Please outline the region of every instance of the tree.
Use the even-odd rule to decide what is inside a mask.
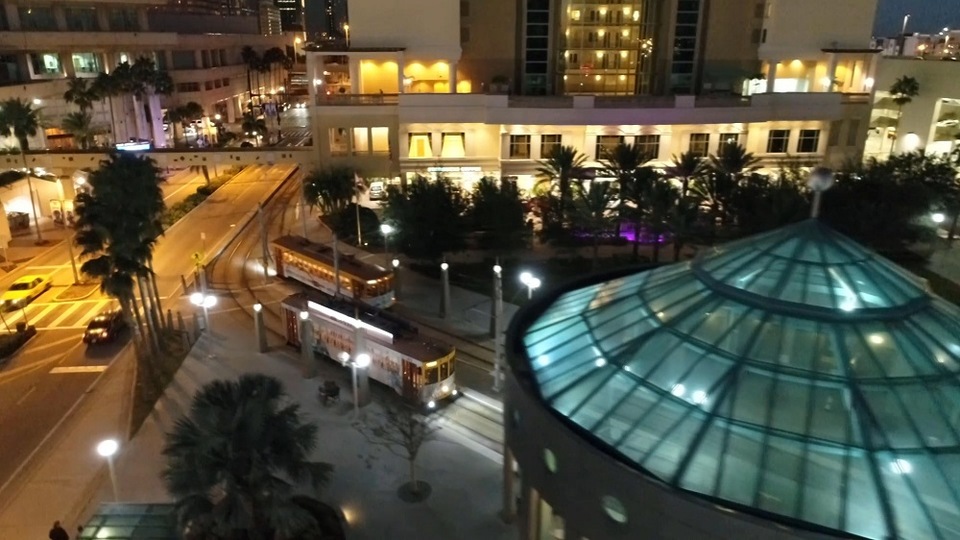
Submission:
[[[298,483],[308,482],[314,490],[328,482],[332,466],[310,460],[317,445],[318,426],[304,420],[299,405],[289,399],[278,379],[258,374],[245,374],[235,381],[218,380],[205,384],[194,397],[188,415],[177,421],[172,431],[167,434],[163,453],[168,461],[162,475],[168,492],[175,498],[179,526],[186,539],[223,540],[258,540],[319,538],[322,534],[318,518],[295,492]]]
[[[280,47],[273,47],[264,51],[262,60],[264,65],[271,71],[272,86],[280,86],[279,81],[281,80],[280,73],[284,66],[287,59],[286,53]]]
[[[694,153],[688,151],[680,154],[680,156],[673,156],[673,161],[671,165],[666,168],[666,174],[671,178],[675,179],[681,183],[681,197],[688,197],[691,182],[705,173],[705,166],[701,157]]]
[[[677,211],[681,192],[667,179],[657,176],[646,187],[645,201],[648,209],[646,221],[647,227],[653,238],[653,262],[658,264],[660,249],[662,244],[661,238],[671,231],[671,225],[674,220],[674,216]]]
[[[357,171],[351,167],[334,166],[312,171],[305,179],[303,185],[305,199],[311,207],[318,207],[324,214],[333,215],[343,211],[354,199],[359,197],[364,192],[364,185],[357,181]]]
[[[23,165],[27,172],[28,190],[30,191],[31,205],[33,212],[37,239],[37,243],[43,243],[42,233],[40,228],[38,204],[34,199],[34,192],[32,184],[32,169],[27,165],[26,153],[29,149],[28,137],[36,136],[40,127],[39,110],[33,109],[31,103],[23,101],[19,98],[11,98],[0,102],[0,131],[13,134],[17,141]]]
[[[68,88],[63,97],[65,101],[76,105],[82,114],[92,109],[93,103],[99,99],[96,89],[94,84],[90,84],[89,79],[74,77],[68,80]]]
[[[566,223],[566,209],[572,197],[571,181],[581,174],[581,170],[586,158],[572,146],[557,146],[552,148],[546,159],[540,161],[537,172],[541,179],[539,183],[548,183],[551,187],[551,192],[553,187],[557,187],[558,205],[557,214],[559,221],[556,225],[563,229]]]
[[[888,91],[892,96],[893,103],[897,106],[897,113],[896,126],[897,138],[899,138],[900,123],[902,118],[902,112],[903,106],[910,103],[920,92],[920,87],[918,81],[913,77],[904,75],[896,79]],[[892,155],[896,138],[891,145],[891,155]]]
[[[177,133],[177,126],[184,130],[185,124],[203,118],[204,111],[201,105],[192,101],[181,106],[168,110],[168,118],[171,124],[173,130],[174,146],[178,140]]]
[[[150,268],[153,249],[159,236],[163,233],[161,218],[164,209],[163,196],[160,184],[163,180],[160,170],[152,159],[125,153],[112,153],[90,176],[88,182],[90,190],[77,195],[77,231],[75,242],[81,249],[80,257],[85,260],[80,268],[83,273],[99,279],[101,291],[118,300],[128,322],[136,322],[135,328],[141,328],[142,324],[133,287],[135,280],[140,288],[141,298],[146,304],[150,302],[142,284],[154,276]],[[156,347],[159,313],[147,311],[149,323]]]
[[[118,83],[114,77],[101,71],[91,85],[91,91],[102,101],[106,100],[110,113],[111,122],[110,131],[115,143],[116,141],[116,121],[113,108],[113,97],[120,95]]]
[[[617,179],[619,192],[623,192],[626,184],[632,181],[636,171],[651,158],[642,151],[640,145],[620,143],[604,155],[600,161],[605,168],[607,173]],[[625,201],[621,196],[617,211],[616,235],[620,236],[620,227],[627,211],[624,205]]]
[[[589,181],[589,187],[586,181],[582,181],[575,184],[574,193],[574,208],[577,216],[576,223],[592,236],[592,261],[593,269],[596,270],[599,259],[599,244],[601,234],[608,229],[611,223],[611,217],[610,213],[613,209],[616,196],[616,189],[611,182]]]
[[[467,218],[472,229],[481,232],[480,244],[483,249],[497,249],[505,251],[519,248],[526,245],[527,233],[524,204],[516,182],[485,177],[474,185],[470,206],[467,212]]]
[[[246,72],[248,91],[248,95],[251,101],[248,102],[248,110],[252,112],[252,99],[253,95],[251,81],[251,71],[257,68],[260,62],[259,54],[250,46],[244,46],[241,50],[241,59],[246,68]]]
[[[619,197],[622,202],[618,209],[624,217],[628,218],[632,224],[633,230],[632,245],[633,243],[632,255],[634,261],[638,260],[642,226],[646,219],[649,211],[648,204],[648,198],[650,194],[650,186],[661,178],[660,172],[651,167],[644,166],[638,168],[630,175],[621,179]]]
[[[458,189],[454,188],[450,181],[444,178],[431,182],[422,177],[417,177],[404,191],[392,186],[388,187],[384,210],[385,220],[395,224],[397,229],[394,235],[399,250],[413,258],[436,261],[445,253],[462,249],[465,245],[465,214],[467,207],[466,202]]]
[[[403,487],[415,497],[421,494],[422,489],[428,487],[426,483],[418,481],[416,471],[416,461],[420,451],[425,443],[433,439],[439,428],[435,425],[437,416],[424,416],[410,404],[392,402],[384,405],[384,416],[373,419],[368,419],[369,425],[358,425],[359,431],[372,443],[383,447],[395,455],[408,461],[410,483]]]
[[[769,177],[755,174],[746,177],[734,188],[728,208],[735,220],[739,233],[745,235],[754,234],[770,230],[805,219],[810,215],[810,204],[804,186],[802,172],[789,169],[781,169],[777,174]]]
[[[86,111],[81,111],[77,112],[72,112],[63,117],[62,122],[62,129],[67,133],[71,134],[81,149],[88,149],[93,140],[94,131],[91,125],[92,121],[92,117],[90,113]]]

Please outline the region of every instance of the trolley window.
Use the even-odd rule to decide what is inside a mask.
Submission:
[[[431,384],[435,384],[439,382],[439,377],[438,379],[439,370],[436,362],[432,362],[429,366],[424,368],[424,379],[423,384],[427,385]]]
[[[440,380],[446,380],[450,375],[450,361],[445,361],[440,364]]]

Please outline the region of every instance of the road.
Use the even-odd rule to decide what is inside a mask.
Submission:
[[[21,311],[4,315],[9,326],[25,319],[38,328],[38,335],[0,369],[0,461],[0,486],[5,485],[17,469],[88,388],[100,372],[104,371],[128,343],[126,339],[111,345],[87,348],[80,341],[86,322],[114,302],[96,293],[86,300],[71,302],[57,302],[55,297],[73,281],[65,244],[53,247],[28,265],[0,278],[0,289],[22,275],[39,273],[52,275],[54,287]],[[171,227],[159,242],[154,253],[154,266],[163,306],[171,305],[181,294],[181,276],[190,273],[195,265],[190,254],[200,251],[212,252],[222,244],[244,216],[296,170],[295,166],[249,166],[215,192],[208,200]],[[174,175],[165,190],[168,205],[189,195],[202,180],[186,175]]]
[[[273,146],[285,147],[294,146],[308,146],[312,144],[312,130],[310,126],[308,114],[308,109],[292,108],[281,114],[281,118],[280,125],[283,138]]]

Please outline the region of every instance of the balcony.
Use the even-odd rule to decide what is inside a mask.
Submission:
[[[316,98],[316,105],[321,106],[373,106],[396,105],[400,102],[398,94],[318,94]]]

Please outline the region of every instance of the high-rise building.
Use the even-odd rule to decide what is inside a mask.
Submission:
[[[260,0],[258,13],[259,21],[259,30],[262,35],[279,35],[283,33],[281,17],[281,12],[273,0]]]
[[[345,37],[345,31],[344,27],[347,23],[347,0],[305,0],[305,29],[309,38],[320,41],[329,41]]]
[[[274,0],[274,4],[279,10],[281,22],[281,26],[284,31],[302,30],[304,22],[304,7],[303,0]]]

